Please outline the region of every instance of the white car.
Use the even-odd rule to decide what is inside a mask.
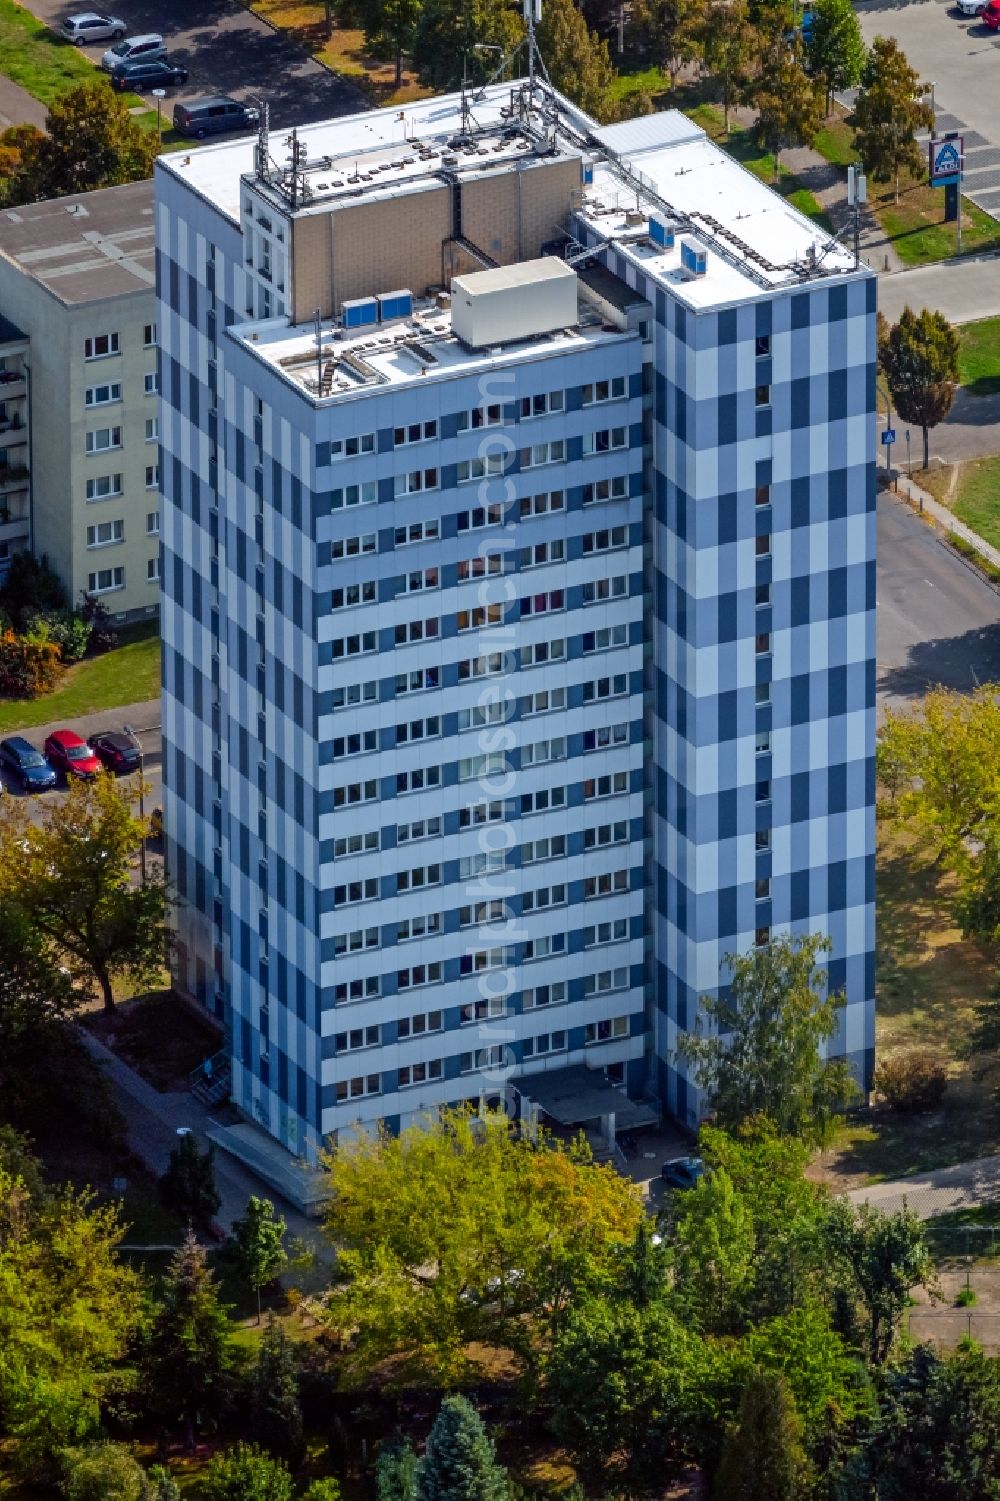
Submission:
[[[109,40],[116,41],[125,36],[127,29],[126,23],[121,19],[102,13],[88,12],[71,15],[62,22],[60,30],[63,37],[77,46]]]
[[[984,6],[985,0],[956,0],[956,6],[961,15],[969,17],[974,17],[980,14]]]

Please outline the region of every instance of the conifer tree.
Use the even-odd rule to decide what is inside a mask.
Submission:
[[[425,1455],[419,1466],[414,1501],[506,1501],[508,1490],[506,1471],[496,1462],[494,1447],[477,1412],[463,1396],[445,1397],[427,1442]]]
[[[252,1380],[252,1431],[256,1440],[265,1448],[295,1467],[301,1462],[304,1452],[303,1418],[300,1400],[298,1373],[293,1349],[279,1324],[271,1315],[260,1344]]]
[[[153,1319],[146,1350],[146,1373],[153,1402],[167,1421],[182,1425],[189,1448],[193,1446],[198,1423],[222,1408],[228,1394],[232,1364],[228,1316],[220,1301],[204,1249],[190,1231],[172,1259],[165,1280],[162,1305]]]
[[[803,1494],[806,1460],[802,1442],[802,1426],[784,1378],[779,1373],[757,1370],[751,1374],[742,1394],[737,1421],[726,1437],[713,1493],[721,1501],[795,1501]]]

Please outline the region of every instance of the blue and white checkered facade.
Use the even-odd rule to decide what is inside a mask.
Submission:
[[[699,1105],[672,1052],[702,993],[717,989],[724,954],[751,945],[763,929],[831,934],[831,982],[847,989],[844,1035],[836,1041],[867,1082],[873,1063],[874,280],[859,274],[697,311],[626,252],[602,248],[599,259],[649,303],[649,321],[627,333],[539,345],[531,355],[316,401],[231,333],[252,300],[239,224],[173,173],[158,171],[157,217],[163,507],[164,807],[168,864],[178,891],[176,981],[230,1025],[236,1103],[290,1150],[312,1156],[328,1133],[381,1119],[398,1127],[437,1103],[478,1097],[539,1070],[585,1062],[692,1123]],[[492,434],[507,454],[505,476],[476,478]],[[623,447],[591,441],[608,429],[627,434]],[[489,723],[498,684],[506,722]]]

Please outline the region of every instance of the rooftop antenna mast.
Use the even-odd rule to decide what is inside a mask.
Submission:
[[[314,333],[316,344],[316,368],[317,394],[322,396],[322,378],[323,374],[321,318],[320,309],[316,308],[313,315]]]
[[[524,18],[527,30],[529,98],[533,98],[535,86],[535,69],[537,53],[537,45],[535,27],[541,22],[542,6],[542,0],[522,0]]]
[[[270,159],[269,150],[269,102],[262,98],[258,102],[258,133],[254,159],[255,173],[258,180],[266,181],[268,176],[268,167]]]

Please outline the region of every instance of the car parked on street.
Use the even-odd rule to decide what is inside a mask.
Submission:
[[[120,775],[127,774],[140,768],[141,762],[141,751],[128,736],[122,732],[108,731],[90,736],[89,745],[106,769]]]
[[[104,53],[101,59],[101,66],[104,71],[112,73],[118,65],[131,62],[147,61],[165,56],[166,48],[163,37],[156,33],[148,33],[122,39]]]
[[[684,1156],[668,1160],[661,1167],[661,1178],[666,1186],[681,1189],[691,1189],[706,1172],[706,1165],[700,1157],[692,1156]]]
[[[102,769],[101,762],[81,736],[71,729],[60,729],[50,734],[44,742],[44,754],[54,768],[69,780],[70,776],[86,780],[92,780]]]
[[[1000,30],[1000,0],[989,0],[980,13],[980,18],[987,29],[994,31]]]
[[[188,78],[187,69],[172,64],[165,58],[119,64],[111,72],[111,83],[115,89],[140,93],[148,89],[173,87],[185,84]]]
[[[48,790],[57,784],[57,774],[41,753],[23,737],[13,736],[0,741],[0,765],[8,781],[17,781],[25,793]]]
[[[69,16],[61,23],[60,32],[65,39],[78,46],[109,40],[117,41],[125,36],[127,30],[126,23],[119,18],[102,13],[92,12],[84,12]]]
[[[254,106],[245,105],[223,95],[205,99],[175,104],[173,112],[173,126],[180,134],[202,139],[209,135],[238,130],[250,130],[256,128],[259,118],[259,112]]]
[[[962,16],[969,17],[974,17],[979,15],[983,9],[985,0],[956,0],[956,8]]]

